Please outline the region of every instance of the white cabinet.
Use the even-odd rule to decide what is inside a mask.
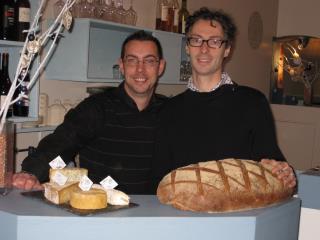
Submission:
[[[65,37],[61,39],[45,70],[46,74],[46,79],[51,80],[66,80],[90,82],[120,82],[121,80],[113,78],[113,65],[117,64],[120,56],[121,46],[125,38],[130,34],[142,28],[127,25],[104,21],[89,19],[75,19],[72,33],[64,33]],[[185,84],[185,82],[180,82],[180,64],[184,49],[182,45],[183,35],[174,33],[159,31],[148,29],[143,29],[151,33],[160,40],[163,48],[164,56],[167,62],[165,73],[160,77],[160,83],[177,84]]]
[[[301,170],[305,170],[313,167],[320,166],[320,108],[315,107],[295,106],[272,104],[271,107],[274,115],[277,133],[278,143],[283,153],[290,164],[296,169]]]

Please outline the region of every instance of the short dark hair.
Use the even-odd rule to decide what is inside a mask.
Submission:
[[[186,23],[186,27],[185,31],[187,35],[191,30],[193,25],[199,20],[213,20],[219,22],[223,28],[224,34],[228,41],[227,44],[230,45],[235,41],[236,31],[237,33],[237,28],[232,18],[227,14],[221,10],[209,9],[206,7],[202,7],[187,18]]]
[[[163,59],[163,52],[161,44],[159,40],[150,33],[147,32],[143,30],[139,30],[129,35],[124,41],[122,45],[121,54],[121,56],[122,60],[125,56],[125,48],[127,44],[131,41],[137,40],[140,41],[149,41],[154,42],[157,48],[158,55],[159,59]]]

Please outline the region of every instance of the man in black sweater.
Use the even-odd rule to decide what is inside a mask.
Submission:
[[[64,121],[53,133],[40,141],[36,152],[27,157],[22,164],[23,172],[15,174],[13,178],[13,186],[26,190],[33,189],[42,189],[40,183],[47,181],[50,167],[48,163],[60,155],[66,163],[72,161],[79,152],[80,166],[88,169],[89,177],[93,182],[98,182],[109,175],[119,184],[118,189],[130,194],[146,194],[154,191],[150,189],[151,168],[154,145],[155,129],[157,125],[157,114],[165,98],[154,93],[158,78],[163,72],[165,63],[160,42],[150,34],[143,31],[139,31],[127,37],[122,46],[121,57],[119,61],[120,69],[125,79],[119,87],[111,88],[100,94],[94,95],[81,102],[76,108],[69,111],[66,115]]]
[[[273,117],[267,100],[261,92],[251,88],[237,85],[223,69],[224,60],[228,57],[235,39],[236,27],[230,17],[221,11],[210,10],[206,8],[202,8],[187,19],[186,30],[187,42],[186,51],[189,56],[192,69],[192,75],[189,81],[187,90],[169,101],[161,115],[161,126],[159,130],[156,151],[156,156],[154,167],[158,180],[170,171],[179,167],[203,161],[216,160],[227,158],[252,159],[257,161],[261,160],[273,166],[273,170],[284,183],[291,187],[296,186],[296,180],[292,169],[286,161],[277,144]]]

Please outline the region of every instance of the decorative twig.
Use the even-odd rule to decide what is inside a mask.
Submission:
[[[2,133],[9,106],[13,104],[22,98],[27,96],[23,94],[19,94],[14,100],[13,97],[16,90],[25,79],[26,75],[30,69],[33,61],[39,54],[41,49],[45,47],[51,39],[51,44],[47,52],[34,71],[29,83],[27,86],[27,90],[31,89],[35,82],[39,79],[39,75],[47,63],[48,58],[51,56],[58,39],[64,29],[70,30],[73,18],[70,12],[70,9],[77,0],[66,0],[64,5],[60,12],[48,29],[43,33],[41,34],[40,20],[47,2],[47,0],[41,0],[40,4],[27,35],[21,53],[12,84],[5,100],[1,107],[0,114],[1,121],[0,122],[0,133]]]

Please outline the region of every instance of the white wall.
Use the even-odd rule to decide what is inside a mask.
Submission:
[[[278,24],[277,29],[277,36],[298,35],[305,35],[317,37],[320,37],[320,29],[319,25],[320,21],[320,16],[319,12],[320,6],[320,0],[279,0]]]

